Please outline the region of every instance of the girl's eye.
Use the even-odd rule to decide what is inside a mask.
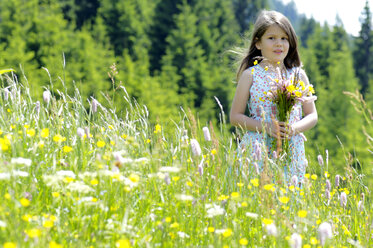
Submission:
[[[288,40],[288,38],[286,37],[282,37],[282,40]]]

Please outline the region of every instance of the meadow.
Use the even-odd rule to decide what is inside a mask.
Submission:
[[[237,156],[237,138],[229,130],[225,115],[222,108],[219,128],[204,124],[187,111],[180,111],[180,119],[167,123],[164,119],[152,125],[148,119],[149,113],[146,107],[137,104],[122,87],[122,100],[128,107],[125,113],[117,114],[109,99],[103,104],[92,98],[82,99],[78,90],[70,97],[66,92],[46,88],[41,102],[30,97],[29,86],[20,84],[12,72],[1,74],[2,86],[0,100],[0,244],[3,248],[17,247],[260,247],[371,247],[373,243],[371,194],[361,175],[346,163],[345,174],[335,175],[328,172],[328,158],[322,154],[318,157],[310,158],[305,181],[300,189],[295,181],[287,185],[282,178],[281,161],[265,158],[266,164],[264,171],[259,174],[252,170],[252,160]],[[87,100],[90,105],[89,110],[85,107]]]

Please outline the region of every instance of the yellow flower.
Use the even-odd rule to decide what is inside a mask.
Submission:
[[[155,128],[154,133],[158,133],[161,132],[162,128],[161,125],[157,124],[156,124]]]
[[[230,237],[231,236],[233,232],[232,229],[228,228],[224,230],[223,235],[225,237]]]
[[[208,229],[208,233],[209,231],[211,233],[215,231],[215,228],[213,227],[208,227],[207,231]]]
[[[310,179],[317,180],[317,175],[315,174],[314,174],[310,177],[312,178]]]
[[[41,231],[39,229],[35,228],[29,230],[25,230],[25,233],[31,238],[36,238],[40,236],[41,236]]]
[[[178,228],[179,226],[180,225],[176,222],[173,223],[169,226],[172,228]]]
[[[305,248],[310,248],[312,247],[308,244],[306,244],[302,247]]]
[[[52,228],[54,224],[53,221],[49,220],[45,220],[47,221],[44,221],[43,226],[46,228]]]
[[[32,215],[28,214],[24,215],[21,217],[23,221],[28,222],[32,219]]]
[[[3,244],[3,248],[16,248],[17,247],[16,243],[11,242],[7,242]]]
[[[72,151],[74,149],[72,147],[68,146],[64,146],[63,148],[63,152],[68,153]]]
[[[269,67],[268,69],[268,66],[265,66],[264,70],[265,68],[265,71],[268,71]]]
[[[30,205],[30,201],[28,199],[24,198],[23,197],[20,201],[21,205],[25,207],[28,207]]]
[[[319,242],[318,241],[315,237],[311,237],[310,239],[310,243],[313,245],[315,245]]]
[[[218,197],[218,200],[221,201],[229,199],[229,196],[222,195]]]
[[[97,147],[101,148],[105,146],[107,144],[105,142],[100,140],[100,141],[97,142]]]
[[[137,183],[139,181],[140,177],[136,174],[130,174],[129,178],[133,183]]]
[[[238,188],[239,187],[243,187],[244,185],[244,184],[240,182],[241,183],[237,183]]]
[[[239,240],[239,244],[244,246],[248,245],[248,240],[246,238],[242,238]]]
[[[295,94],[297,97],[301,97],[302,95],[302,93],[298,91],[296,91]]]
[[[92,179],[90,182],[91,185],[97,185],[99,183],[97,179]]]
[[[258,64],[258,61],[256,59],[253,64],[256,65]]]
[[[152,141],[150,139],[146,139],[146,143],[148,144]]]
[[[62,180],[66,183],[69,183],[73,181],[74,181],[74,179],[70,177],[66,177]]]
[[[125,239],[121,239],[117,241],[115,245],[116,245],[116,248],[130,248],[131,246],[131,244],[129,240]]]
[[[275,190],[274,184],[267,184],[262,187],[265,189],[265,190],[274,192]]]
[[[170,221],[171,223],[171,217],[166,217],[165,220],[165,222],[169,223]]]
[[[52,240],[49,244],[49,248],[63,248],[63,246],[53,241]]]
[[[252,179],[251,178],[250,182],[253,186],[258,187],[259,185],[259,180],[256,178]]]
[[[11,197],[12,196],[8,193],[7,192],[4,196],[5,199],[9,200]]]
[[[25,131],[27,132],[26,133],[28,137],[31,137],[35,136],[35,129],[29,129]]]
[[[193,186],[193,182],[189,181],[186,182],[186,183],[189,187]]]
[[[58,143],[62,142],[66,140],[67,139],[59,134],[58,134],[53,137],[53,141]]]
[[[213,155],[217,154],[217,150],[216,149],[212,149],[211,152],[212,156]]]
[[[287,204],[289,202],[290,198],[285,196],[281,197],[279,197],[279,201],[284,204]]]
[[[298,211],[298,217],[303,218],[305,218],[307,215],[307,211],[303,210],[299,210],[301,211]]]
[[[309,92],[313,94],[315,93],[313,86],[309,85],[308,89],[309,87]]]
[[[265,225],[269,225],[273,223],[273,221],[274,220],[265,218],[262,220]]]
[[[179,176],[175,176],[171,178],[173,179],[172,180],[175,182],[176,182],[181,178]]]
[[[245,201],[241,203],[241,207],[247,207],[248,205],[249,204]]]
[[[52,196],[55,198],[59,197],[60,196],[59,192],[52,192]]]
[[[291,94],[295,89],[294,85],[288,85],[290,86],[286,87],[287,91],[289,91]]]
[[[238,198],[240,196],[238,192],[232,192],[231,195],[232,199]]]

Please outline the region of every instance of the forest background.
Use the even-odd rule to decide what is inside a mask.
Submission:
[[[364,97],[369,108],[373,106],[372,88],[373,84],[373,35],[370,9],[367,3],[361,14],[361,30],[357,38],[347,34],[338,16],[334,26],[320,23],[297,13],[294,3],[285,4],[277,0],[100,0],[0,0],[0,69],[11,68],[15,69],[20,82],[30,87],[31,95],[41,100],[44,88],[48,88],[58,98],[58,89],[71,95],[75,84],[83,98],[87,100],[87,109],[93,96],[104,106],[110,100],[119,115],[128,107],[119,94],[122,85],[137,102],[147,106],[152,123],[162,123],[163,129],[174,128],[173,121],[181,119],[186,112],[197,116],[201,126],[211,124],[217,127],[222,117],[228,122],[227,115],[222,116],[219,103],[228,114],[235,89],[235,71],[237,67],[237,56],[229,51],[237,47],[247,48],[253,23],[260,9],[272,9],[281,12],[290,19],[296,30],[301,47],[300,52],[304,67],[316,91],[319,122],[314,129],[305,133],[307,138],[306,147],[307,156],[315,158],[319,153],[325,157],[325,150],[329,152],[329,171],[343,171],[347,162],[372,179],[372,155],[369,149],[369,135],[373,131],[370,125],[370,117],[356,111],[350,97],[342,92],[360,92]],[[230,131],[234,136],[236,130],[231,127]]]

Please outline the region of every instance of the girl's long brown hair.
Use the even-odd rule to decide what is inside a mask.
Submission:
[[[262,37],[268,28],[272,25],[276,24],[280,26],[285,32],[288,36],[289,42],[289,50],[287,55],[284,60],[284,64],[287,69],[290,69],[294,67],[299,67],[301,63],[298,51],[298,43],[295,31],[290,22],[285,16],[280,13],[276,11],[265,11],[265,10],[260,13],[255,23],[251,41],[249,49],[247,53],[242,60],[238,69],[237,74],[237,79],[238,81],[243,71],[250,67],[254,65],[254,61],[256,60],[260,61],[263,60],[262,56],[261,51],[256,48],[256,44]]]

